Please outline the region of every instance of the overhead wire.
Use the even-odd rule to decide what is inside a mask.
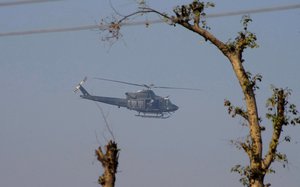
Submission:
[[[208,17],[214,18],[212,17],[222,17],[231,16],[247,14],[252,14],[263,13],[270,12],[281,11],[294,9],[298,9],[300,8],[300,4],[294,4],[292,5],[288,5],[273,7],[269,7],[257,9],[242,10],[233,12],[222,13],[212,14]]]
[[[101,115],[102,116],[105,123],[105,125],[110,135],[113,140],[114,142],[115,140],[115,139],[112,129],[111,129],[106,116],[105,117],[104,111],[100,105],[95,101],[94,102],[95,104],[100,111]]]
[[[23,5],[26,4],[41,3],[51,2],[58,1],[62,1],[60,0],[26,0],[26,1],[24,0],[23,1],[19,1],[7,2],[0,2],[0,7],[9,6]]]
[[[24,31],[18,31],[10,32],[0,33],[0,37],[11,36],[29,35],[36,34],[49,33],[66,32],[80,31],[85,30],[97,29],[101,26],[97,25],[85,25],[81,26],[73,27],[59,28],[41,29],[32,30]]]
[[[101,29],[109,28],[109,27],[108,23],[107,25],[101,24],[103,25],[98,25],[92,24],[94,25],[85,25],[72,27],[52,28],[30,30],[24,31],[0,32],[0,37],[15,36],[29,35],[38,34],[48,33],[69,32],[80,31],[84,30]],[[294,4],[292,5],[286,5],[282,6],[270,7],[254,9],[243,10],[211,14],[207,14],[206,18],[214,18],[232,16],[247,14],[255,14],[269,12],[282,11],[287,10],[298,9],[300,8],[300,4]],[[123,26],[134,26],[138,25],[153,24],[162,23],[165,21],[160,19],[158,20],[142,21],[128,22],[120,24]]]

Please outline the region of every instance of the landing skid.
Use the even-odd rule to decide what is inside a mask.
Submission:
[[[139,114],[141,113],[134,115],[138,117],[149,118],[164,119],[166,119],[170,117],[172,115],[170,113],[166,114]]]

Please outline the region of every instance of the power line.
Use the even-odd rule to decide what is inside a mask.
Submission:
[[[231,12],[215,14],[211,14],[209,17],[213,18],[214,17],[220,17],[231,16],[247,14],[253,14],[269,12],[281,11],[294,9],[298,9],[300,8],[300,4],[295,4],[293,5],[289,5],[273,7],[269,7],[257,9],[241,10],[242,11]]]
[[[60,28],[39,29],[35,30],[22,31],[6,32],[0,33],[0,37],[15,36],[26,35],[39,34],[48,33],[67,32],[80,31],[85,30],[98,29],[102,29],[109,28],[109,25],[84,25],[82,26]],[[208,14],[207,17],[210,18],[224,17],[229,16],[233,16],[247,14],[253,14],[269,12],[282,11],[287,10],[298,9],[300,8],[300,4],[295,4],[293,5],[287,5],[283,6],[271,7],[257,9],[253,9],[236,11],[220,13],[212,14]],[[145,25],[145,21],[139,21],[135,22],[132,22],[122,23],[122,26],[130,26],[141,25]],[[151,24],[162,23],[165,21],[161,20],[156,20],[146,21],[147,24]]]
[[[8,2],[4,2],[0,3],[0,7],[10,6],[21,5],[27,4],[40,3],[50,2],[53,1],[51,2],[56,1],[62,1],[60,0],[29,0],[25,1],[20,1]]]
[[[29,35],[36,34],[49,33],[66,32],[80,31],[85,30],[97,29],[100,27],[97,25],[85,25],[83,26],[72,27],[60,28],[42,29],[33,30],[23,31],[10,32],[0,33],[0,37],[11,36]]]

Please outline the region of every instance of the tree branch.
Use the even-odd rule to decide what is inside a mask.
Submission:
[[[245,143],[241,143],[240,145],[247,154],[249,158],[252,158],[252,150],[250,146]]]
[[[205,29],[202,28],[196,25],[192,25],[188,22],[182,22],[181,20],[175,19],[173,21],[178,24],[198,34],[204,38],[204,39],[209,41],[217,47],[225,56],[229,57],[230,55],[228,46],[224,43],[215,37],[215,36]]]
[[[237,107],[233,106],[229,100],[225,100],[224,102],[224,106],[228,107],[228,114],[232,115],[230,116],[232,117],[236,117],[236,115],[239,115],[240,116],[248,122],[249,122],[249,119],[247,111],[246,111],[240,107]]]
[[[269,145],[269,149],[262,163],[263,169],[267,170],[276,157],[276,153],[278,144],[279,144],[279,140],[282,130],[282,128],[285,123],[285,105],[286,101],[285,94],[283,89],[282,89],[277,92],[277,109],[276,114],[273,119],[273,132],[271,140]]]
[[[137,11],[132,13],[125,16],[116,22],[112,22],[109,27],[109,30],[120,30],[120,27],[124,21],[135,15],[142,14],[153,13],[158,15],[174,24],[178,24],[198,34],[204,38],[204,39],[209,41],[212,43],[223,52],[223,54],[227,56],[230,55],[228,46],[226,44],[219,40],[212,34],[205,29],[200,27],[199,28],[200,15],[196,15],[194,18],[194,23],[193,25],[189,23],[189,19],[186,17],[182,17],[182,15],[173,16],[171,17],[164,13],[158,11],[154,9],[147,7],[142,7]],[[199,14],[201,13],[200,11]]]

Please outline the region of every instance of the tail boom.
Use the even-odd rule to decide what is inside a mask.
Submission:
[[[107,104],[114,105],[120,107],[126,107],[127,109],[127,99],[119,98],[104,97],[100,96],[94,96],[88,94],[88,93],[86,94],[80,95],[80,97],[86,99],[95,101],[100,102]]]

